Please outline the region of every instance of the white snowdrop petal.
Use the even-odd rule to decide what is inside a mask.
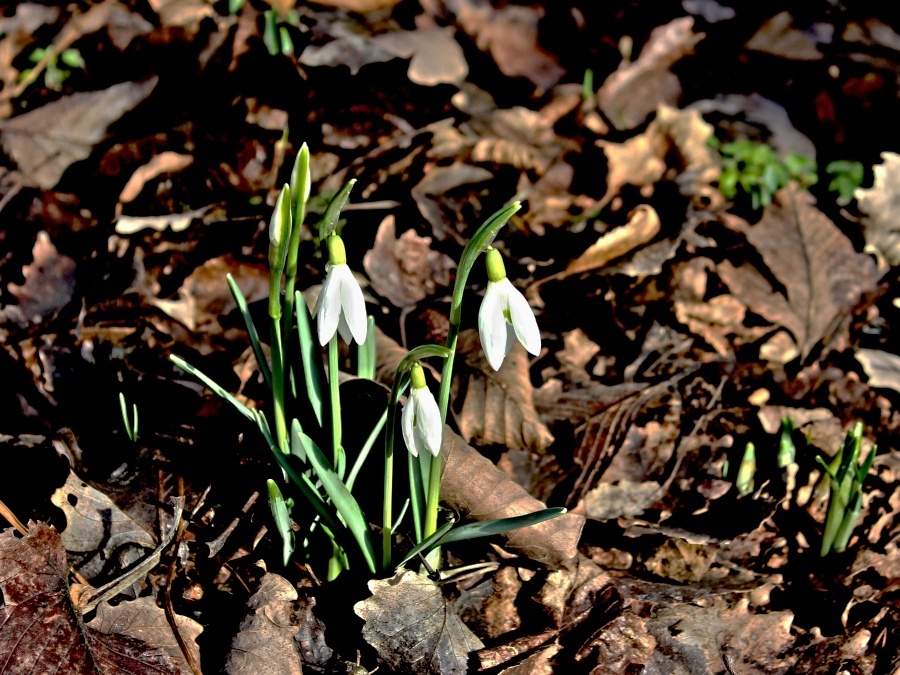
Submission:
[[[511,321],[516,336],[528,352],[536,356],[540,354],[541,341],[539,328],[535,317],[523,294],[510,284],[507,297]]]
[[[479,332],[485,357],[492,368],[498,371],[505,355],[506,329],[502,311],[501,287],[496,282],[489,282],[479,313]]]
[[[340,286],[335,284],[336,278],[328,273],[320,293],[316,308],[317,328],[320,345],[326,345],[333,336],[337,329],[341,311],[340,302]]]
[[[405,404],[401,416],[401,427],[403,438],[409,452],[414,456],[418,457],[418,451],[415,440],[414,426],[415,418],[415,407],[412,395],[409,396]]]
[[[358,283],[348,266],[344,265],[341,274],[341,295],[342,313],[353,337],[359,345],[365,342],[367,330],[367,320],[364,296]]]
[[[346,320],[346,315],[344,311],[341,311],[338,323],[337,330],[341,338],[345,343],[350,344],[352,340],[352,332]]]
[[[417,414],[416,425],[421,434],[425,448],[434,456],[439,455],[441,448],[443,426],[439,409],[433,394],[429,389],[423,388],[416,391],[417,403]]]

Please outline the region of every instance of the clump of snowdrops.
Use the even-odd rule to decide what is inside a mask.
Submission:
[[[517,339],[534,356],[540,352],[540,332],[528,302],[507,278],[501,254],[490,243],[521,205],[515,201],[485,220],[462,253],[452,295],[448,336],[444,345],[426,344],[412,349],[398,367],[387,406],[360,448],[344,448],[339,383],[339,339],[357,348],[357,376],[372,379],[375,372],[374,319],[367,315],[363,293],[348,264],[342,236],[338,229],[340,212],[347,202],[355,181],[349,181],[329,202],[316,232],[326,260],[325,280],[312,313],[297,287],[299,245],[310,193],[309,151],[305,143],[297,156],[289,184],[281,189],[269,226],[268,356],[241,290],[230,275],[226,279],[245,324],[258,366],[271,397],[265,410],[247,406],[203,373],[174,354],[170,360],[229,402],[257,428],[282,471],[267,481],[270,510],[283,544],[284,565],[296,554],[295,521],[307,523],[302,542],[307,548],[325,542],[332,546],[327,578],[333,579],[350,566],[349,547],[355,547],[371,574],[383,573],[418,556],[428,571],[439,567],[439,547],[449,542],[494,534],[541,522],[565,513],[565,508],[551,508],[518,517],[458,525],[439,509],[443,442],[452,375],[467,279],[480,255],[485,252],[488,282],[477,320],[487,362],[497,370]],[[385,425],[381,519],[377,524],[364,513],[355,495],[362,469],[378,455],[372,452]],[[401,405],[400,424],[409,476],[409,498],[396,517],[393,485],[397,416]],[[413,546],[400,561],[393,550],[394,534],[406,512],[411,512]],[[429,389],[420,361],[430,358],[443,360],[438,397]],[[304,429],[299,419],[315,419],[316,429]]]

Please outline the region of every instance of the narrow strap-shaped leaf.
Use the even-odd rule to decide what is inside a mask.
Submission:
[[[252,421],[256,422],[256,418],[254,412],[225,390],[217,383],[206,375],[176,355],[170,355],[169,358],[175,365],[198,379],[202,382],[212,391],[230,403],[243,415]]]
[[[369,568],[373,574],[377,571],[376,553],[369,525],[358,503],[334,470],[318,446],[310,439],[306,445],[307,455],[313,468],[332,502],[356,540]]]
[[[250,315],[248,304],[245,297],[239,287],[229,272],[226,277],[230,290],[237,306],[243,318],[250,342],[259,368],[270,390],[272,386],[271,372],[261,345],[258,332]]]
[[[379,434],[386,424],[388,413],[386,408],[370,433],[360,451],[353,465],[346,481],[347,488],[352,491],[356,479],[361,469],[369,455]]]
[[[319,425],[322,426],[326,380],[323,366],[318,347],[313,335],[311,315],[301,293],[297,290],[295,306],[302,365],[308,398]]]
[[[356,179],[351,179],[334,195],[327,206],[319,228],[319,238],[322,243],[326,238],[335,232],[340,213],[348,201],[350,194],[356,182]]]
[[[295,546],[295,539],[293,530],[290,521],[290,510],[277,484],[270,478],[267,482],[267,486],[269,498],[269,504],[277,530],[282,539],[283,545],[283,565],[287,566],[293,553]]]
[[[374,326],[374,317],[370,315],[367,318],[367,328],[366,339],[363,344],[358,345],[358,354],[357,373],[358,377],[366,379],[373,380],[375,375],[376,359],[376,344]]]

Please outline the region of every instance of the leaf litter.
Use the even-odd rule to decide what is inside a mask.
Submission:
[[[896,277],[893,245],[891,125],[877,144],[859,134],[862,109],[881,120],[895,101],[892,35],[872,16],[840,26],[828,11],[809,17],[684,3],[693,17],[597,7],[512,6],[471,0],[417,4],[333,1],[334,10],[278,2],[280,28],[294,43],[295,55],[270,58],[262,45],[263,5],[248,3],[233,16],[217,4],[153,2],[138,14],[129,3],[94,3],[81,15],[40,11],[26,2],[4,17],[0,62],[6,104],[0,138],[8,156],[0,187],[4,250],[0,263],[2,366],[8,387],[3,447],[21,453],[31,432],[72,427],[85,448],[84,465],[54,486],[68,526],[58,535],[41,523],[24,536],[43,538],[54,565],[43,606],[29,607],[15,590],[40,564],[10,531],[2,535],[4,558],[27,570],[3,576],[3,614],[58,621],[86,654],[109,646],[161,672],[191,672],[199,646],[205,669],[241,672],[388,668],[408,672],[620,672],[635,668],[672,672],[888,672],[897,667],[896,538],[900,493],[896,487]],[[455,381],[444,484],[446,504],[466,518],[494,518],[566,502],[578,511],[502,540],[447,547],[448,562],[462,570],[438,585],[414,572],[339,588],[319,582],[302,559],[282,570],[264,503],[249,498],[268,470],[239,425],[212,398],[166,369],[163,351],[191,350],[252,403],[257,396],[246,339],[222,278],[232,272],[257,314],[264,296],[265,201],[301,140],[309,142],[322,187],[356,176],[365,210],[348,212],[349,256],[371,279],[370,307],[379,324],[379,379],[389,384],[403,351],[391,337],[441,341],[453,260],[483,212],[519,193],[531,199],[502,244],[542,302],[543,353],[535,359],[514,351],[500,373],[486,371],[473,345]],[[761,214],[721,196],[714,136],[772,137],[774,145],[826,157],[851,155],[873,168],[874,180],[841,212],[824,186],[784,188]],[[847,555],[816,558],[825,514],[816,455],[832,457],[855,418],[881,447]],[[135,475],[157,477],[159,503],[174,489],[187,494],[191,515],[168,550],[152,536],[154,503],[124,512],[104,494],[138,489]],[[19,80],[40,30],[57,35],[50,55],[75,45],[89,67],[73,72],[60,95],[41,89],[48,60]],[[126,444],[113,403],[122,389],[140,401],[142,436],[137,447]],[[757,442],[756,491],[738,498],[733,484],[746,441]],[[795,465],[782,470],[773,459],[784,415],[798,428]],[[77,609],[83,580],[114,593],[85,625]],[[803,113],[788,87],[758,86],[785,77],[815,90],[815,115]],[[181,61],[152,75],[140,62],[147,49],[160,56],[178,50]],[[768,98],[733,91],[719,69],[726,65]],[[38,657],[39,636],[12,651],[16,666]],[[27,508],[52,520],[50,493]],[[841,66],[826,73],[820,54],[827,43]],[[320,280],[314,261],[301,271],[304,289]],[[71,604],[67,559],[82,576]],[[387,397],[379,387],[359,389],[361,402]],[[857,78],[853,63],[871,64],[873,74]],[[161,100],[174,115],[147,114]],[[744,45],[738,59],[726,45]]]

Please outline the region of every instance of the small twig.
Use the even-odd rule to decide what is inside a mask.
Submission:
[[[24,536],[28,534],[28,529],[4,503],[0,500],[0,515],[21,534]]]

